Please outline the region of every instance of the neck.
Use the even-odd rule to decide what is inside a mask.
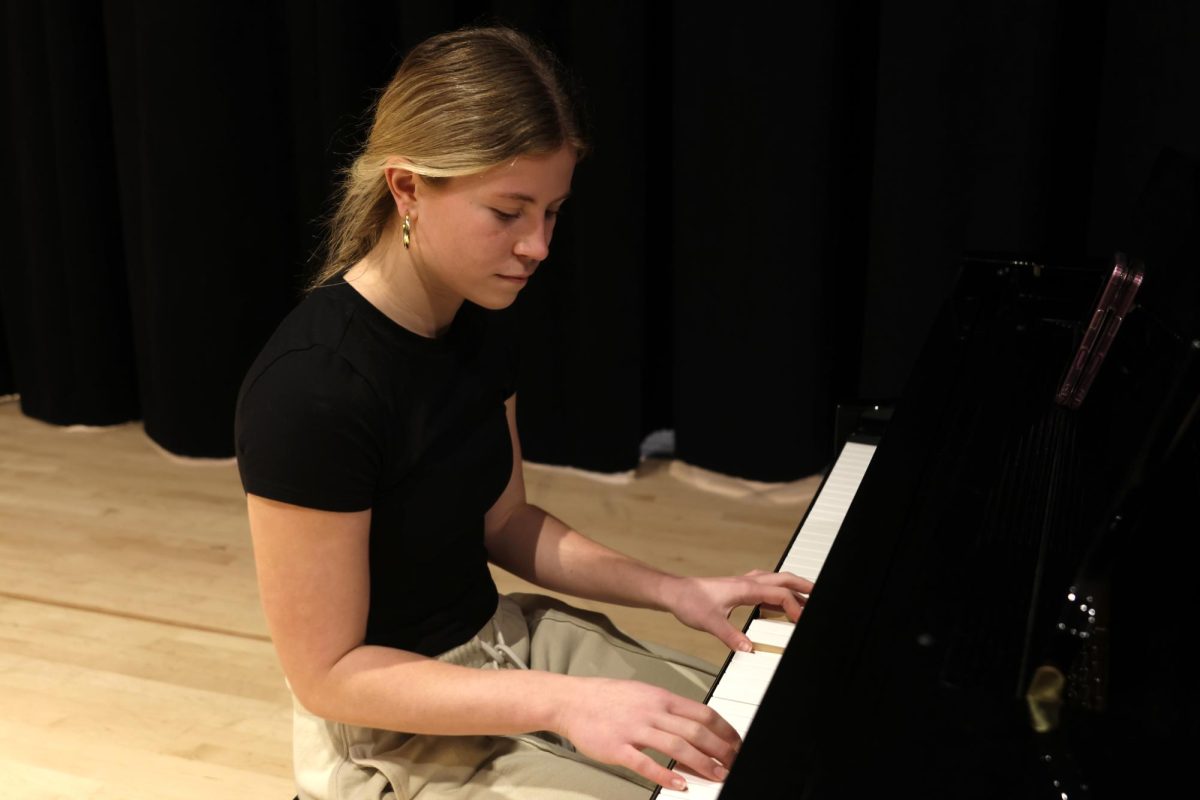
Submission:
[[[443,334],[450,326],[464,299],[442,285],[428,269],[422,269],[413,251],[404,249],[394,238],[389,226],[374,249],[361,261],[345,272],[345,280],[367,300],[396,323],[413,332],[428,338],[435,338]]]

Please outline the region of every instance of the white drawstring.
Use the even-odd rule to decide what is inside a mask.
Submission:
[[[497,643],[494,647],[482,639],[478,640],[484,651],[493,661],[492,667],[498,669],[504,668],[501,657],[505,656],[511,665],[527,671],[529,668],[521,658],[506,644],[502,633],[497,628],[496,633]]]

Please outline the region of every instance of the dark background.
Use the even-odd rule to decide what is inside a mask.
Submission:
[[[786,25],[777,4],[747,2],[711,7],[683,2],[203,3],[114,2],[42,5],[7,0],[0,40],[0,169],[0,394],[19,392],[22,413],[50,423],[102,425],[140,419],[155,442],[183,456],[231,457],[233,401],[245,370],[316,264],[319,218],[329,210],[334,176],[362,140],[368,106],[409,47],[430,34],[468,23],[498,21],[524,28],[554,47],[583,85],[596,150],[581,166],[549,260],[516,304],[522,340],[521,429],[527,459],[600,471],[631,470],[647,432],[674,429],[677,457],[702,467],[758,481],[792,480],[821,470],[833,456],[835,408],[842,402],[897,399],[931,322],[967,251],[1007,252],[1063,261],[1110,259],[1114,251],[1139,248],[1195,272],[1200,248],[1196,215],[1200,151],[1200,6],[1189,2],[795,3]]]

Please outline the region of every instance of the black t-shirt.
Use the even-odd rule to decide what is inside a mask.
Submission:
[[[394,322],[343,281],[314,290],[283,320],[247,372],[237,399],[234,446],[243,487],[249,493],[297,505],[331,511],[372,510],[370,533],[370,600],[366,644],[394,647],[432,656],[467,641],[494,613],[499,596],[488,569],[482,518],[504,490],[512,471],[512,450],[503,401],[514,392],[515,360],[506,312],[488,311],[465,301],[447,332],[435,339],[423,337]]]

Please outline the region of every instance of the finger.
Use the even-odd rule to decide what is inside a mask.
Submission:
[[[768,601],[764,601],[759,604],[763,609],[779,612],[778,616],[784,616],[783,609],[779,606]],[[807,596],[800,594],[792,593],[792,595],[801,609],[805,608],[809,600]]]
[[[778,606],[765,603],[759,606],[758,619],[794,622],[789,617],[786,611]]]
[[[770,603],[782,608],[792,622],[796,622],[802,610],[802,606],[795,594],[786,588],[778,587],[771,587],[765,594],[761,602]]]
[[[762,583],[784,587],[801,594],[811,594],[815,584],[810,580],[789,572],[779,573],[762,573],[758,575],[749,575],[745,577],[754,577],[758,583]]]
[[[719,737],[732,745],[735,750],[740,749],[742,741],[740,734],[719,714],[714,709],[704,704],[674,694],[665,709],[670,713],[700,723]]]
[[[729,771],[684,738],[659,729],[652,729],[645,734],[643,744],[672,758],[680,765],[686,766],[697,774],[710,780],[722,781]]]
[[[754,649],[750,639],[726,620],[721,619],[717,621],[715,630],[710,628],[710,632],[732,651],[743,652],[750,652]]]
[[[738,751],[735,743],[721,737],[700,722],[675,715],[665,715],[657,721],[657,729],[676,736],[689,743],[698,750],[728,768],[732,767]]]
[[[635,748],[630,746],[617,763],[637,773],[656,784],[681,791],[686,789],[687,783],[684,777],[678,773],[668,769]]]
[[[807,595],[812,593],[816,583],[810,579],[788,572],[786,573],[776,573],[784,579],[783,585],[795,592]]]
[[[765,585],[761,583],[746,583],[737,594],[735,601],[735,605],[753,605],[766,604],[781,607],[792,622],[797,621],[801,608],[800,602],[795,594],[789,589],[779,586]],[[722,638],[728,644],[727,640],[718,634],[718,638]]]

